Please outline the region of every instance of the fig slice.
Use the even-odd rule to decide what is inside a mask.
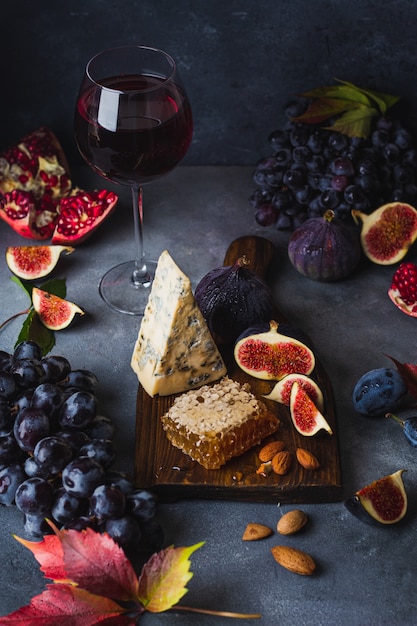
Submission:
[[[356,209],[352,209],[351,213],[356,223],[362,222],[361,234],[360,238],[362,247],[365,254],[370,260],[377,264],[384,265],[394,264],[402,260],[417,237],[417,210],[409,204],[400,202],[394,202],[383,205],[368,215]]]
[[[288,406],[290,405],[290,398],[292,386],[296,382],[305,390],[320,411],[323,411],[323,394],[318,384],[309,376],[302,374],[294,373],[296,374],[289,374],[277,382],[269,394],[263,396],[264,398],[269,399]]]
[[[392,302],[404,313],[412,317],[417,317],[417,267],[414,263],[409,262],[405,263],[401,263],[394,274],[391,286],[388,291],[388,295]]]
[[[292,421],[297,431],[304,436],[313,436],[321,430],[325,430],[328,434],[332,435],[332,429],[324,416],[310,397],[306,391],[298,382],[294,382],[291,389],[290,400],[290,413]]]
[[[50,245],[40,245],[38,246],[9,246],[6,250],[6,262],[10,270],[18,277],[27,280],[34,280],[45,277],[51,273],[56,266],[62,253],[71,254],[75,249],[70,246]]]
[[[401,469],[392,474],[376,480],[358,491],[344,502],[346,509],[361,521],[373,525],[389,525],[394,524],[401,520],[405,515],[407,511],[407,495],[402,476],[405,469]]]
[[[307,375],[312,372],[315,366],[315,359],[313,351],[302,342],[292,337],[279,333],[279,324],[273,320],[269,323],[269,330],[244,337],[235,343],[234,356],[237,363],[242,370],[253,377],[264,380],[280,380],[289,374],[298,373]]]
[[[80,307],[72,302],[66,300],[41,289],[34,287],[32,290],[32,301],[34,309],[38,315],[43,325],[47,328],[54,331],[61,330],[69,326],[73,320],[76,314],[82,315],[86,314]]]

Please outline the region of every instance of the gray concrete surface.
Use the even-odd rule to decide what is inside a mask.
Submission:
[[[243,543],[241,537],[245,525],[254,520],[274,527],[288,505],[192,500],[161,506],[159,518],[164,527],[166,545],[189,545],[205,540],[205,545],[192,556],[193,576],[182,604],[225,611],[260,612],[263,619],[251,622],[271,626],[411,626],[417,622],[415,541],[417,529],[417,451],[407,444],[400,428],[387,420],[368,420],[353,413],[350,393],[358,377],[370,368],[389,365],[386,353],[406,362],[417,362],[416,322],[393,307],[386,294],[394,270],[363,263],[357,273],[341,283],[323,284],[304,279],[290,266],[286,253],[288,234],[256,227],[248,197],[253,189],[250,167],[184,167],[145,189],[145,247],[157,255],[166,247],[183,270],[190,275],[194,285],[209,270],[221,264],[227,247],[234,238],[247,234],[258,234],[269,238],[278,246],[272,280],[278,308],[313,337],[319,357],[330,374],[335,393],[345,496],[373,480],[401,468],[406,468],[405,483],[410,498],[407,519],[396,527],[376,528],[363,524],[351,516],[341,503],[304,505],[311,520],[309,527],[292,541],[276,535],[261,542]],[[137,381],[129,365],[140,319],[116,313],[105,306],[98,295],[98,280],[107,268],[134,254],[132,222],[128,191],[119,188],[121,205],[95,235],[59,264],[55,276],[67,278],[67,297],[86,309],[88,315],[75,326],[56,335],[55,354],[64,354],[74,366],[93,370],[100,380],[98,393],[101,409],[117,423],[118,468],[133,469],[135,413]],[[32,555],[13,539],[13,534],[23,536],[22,515],[13,507],[0,507],[0,615],[4,615],[29,602],[31,597],[43,589],[45,582]],[[273,560],[269,548],[278,543],[292,544],[311,553],[318,562],[318,573],[312,577],[299,577],[281,568]],[[11,280],[5,261],[0,261],[0,322],[28,306],[26,296]],[[144,615],[142,625],[225,626],[237,621],[218,617],[172,612],[161,615]],[[0,349],[11,351],[23,321],[19,317],[0,331]],[[0,223],[1,249],[25,242],[4,223]],[[102,184],[86,167],[75,173],[74,181],[88,189]],[[408,259],[416,261],[417,251],[411,251]]]

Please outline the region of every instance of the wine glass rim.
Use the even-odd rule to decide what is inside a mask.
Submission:
[[[114,92],[121,93],[128,91],[130,93],[142,93],[159,89],[164,84],[171,81],[176,71],[176,62],[170,54],[158,48],[144,45],[127,45],[102,50],[91,57],[86,66],[86,74],[90,81],[102,89]],[[103,79],[96,79],[92,76],[91,69],[91,65],[101,56],[110,52],[116,52],[131,49],[129,50],[140,49],[158,53],[164,56],[171,66],[171,72],[165,76],[161,76],[162,80],[158,85],[147,87],[143,89],[133,89],[125,90],[117,89],[103,85]]]

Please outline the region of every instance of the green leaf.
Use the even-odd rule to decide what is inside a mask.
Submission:
[[[41,289],[51,294],[65,299],[66,295],[66,284],[65,279],[52,279],[42,284]]]
[[[11,279],[14,282],[22,289],[25,291],[31,301],[32,298],[32,286],[29,282],[21,280],[21,279],[16,276],[12,276]]]
[[[187,592],[186,583],[194,576],[190,571],[190,557],[192,553],[202,546],[205,542],[201,542],[192,546],[179,548],[170,547],[153,555],[143,568],[139,580],[138,598],[146,610],[154,613],[166,611],[174,606]]]
[[[21,341],[32,340],[39,344],[41,348],[43,356],[52,350],[55,345],[55,337],[53,331],[45,327],[40,321],[38,316],[32,308],[23,324],[15,344],[15,348]]]
[[[316,124],[321,123],[332,118],[336,115],[339,115],[349,110],[355,109],[360,105],[354,102],[340,99],[328,98],[318,98],[309,104],[305,112],[300,116],[293,118],[293,121],[310,124]]]
[[[349,83],[345,83],[342,85],[337,85],[326,87],[320,87],[308,92],[300,94],[301,97],[317,99],[326,98],[340,99],[350,101],[361,104],[370,105],[372,104],[365,93]]]
[[[356,86],[351,83],[344,81],[338,81],[351,88],[355,89],[358,92],[372,100],[377,104],[380,111],[384,116],[388,109],[398,102],[400,98],[397,96],[392,95],[365,89]]]
[[[358,137],[365,138],[369,136],[371,128],[371,121],[374,116],[378,115],[376,109],[371,109],[363,106],[359,106],[354,109],[346,112],[336,120],[334,122],[328,129],[334,130],[342,133],[350,137]]]

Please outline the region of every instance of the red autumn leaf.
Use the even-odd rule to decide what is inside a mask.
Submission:
[[[34,556],[40,565],[45,577],[53,580],[56,582],[71,582],[68,578],[65,570],[63,558],[63,549],[59,537],[55,535],[45,535],[42,541],[36,541],[34,542],[23,539],[15,535],[15,539],[32,552]]]
[[[124,614],[126,610],[111,600],[88,592],[72,585],[60,584],[49,584],[43,592],[32,599],[30,605],[21,608],[7,616],[0,618],[0,626],[60,626],[89,626],[102,623],[108,626],[135,626],[135,618],[131,618]]]
[[[138,595],[139,599],[147,611],[156,613],[165,611],[176,605],[188,590],[184,585],[194,576],[190,571],[190,555],[204,544],[204,541],[189,547],[177,548],[171,547],[154,554],[144,566],[140,575]]]
[[[389,355],[385,355],[390,359],[391,359],[396,366],[399,373],[405,382],[409,392],[414,398],[417,398],[417,364],[403,363],[399,361],[395,358]]]
[[[67,576],[81,587],[91,592],[121,601],[126,601],[130,600],[137,601],[138,585],[138,578],[130,561],[126,556],[122,548],[106,533],[102,534],[88,528],[82,531],[68,530],[56,531],[63,547],[63,559]]]

